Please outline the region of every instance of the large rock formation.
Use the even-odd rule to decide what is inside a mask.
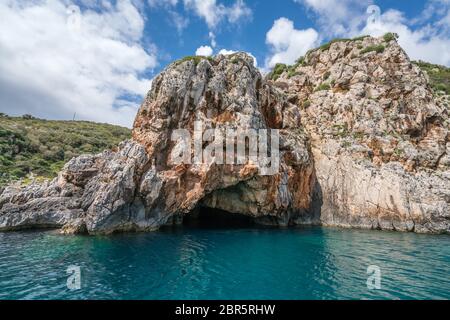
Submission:
[[[164,224],[180,222],[185,215],[192,214],[200,207],[216,208],[253,217],[258,222],[278,225],[299,224],[316,224],[424,232],[450,232],[450,167],[448,107],[437,103],[424,75],[409,59],[393,38],[367,38],[339,41],[310,52],[295,65],[282,72],[263,78],[248,55],[242,53],[212,58],[193,57],[172,63],[156,78],[135,120],[132,140],[123,142],[117,149],[93,156],[83,156],[71,160],[54,181],[25,187],[11,186],[0,191],[0,230],[40,227],[60,227],[66,233],[87,232],[91,234],[119,231],[153,230]],[[240,164],[223,164],[205,161],[190,163],[187,159],[195,158],[195,146],[182,163],[174,161],[189,143],[179,137],[174,140],[172,135],[180,129],[193,136],[198,122],[203,124],[202,129],[216,129],[216,135],[229,129],[279,129],[279,170],[269,175],[261,175],[261,163],[248,158]],[[203,138],[202,149],[216,146],[214,141]],[[224,143],[210,155],[212,159],[220,158],[217,150],[224,149]],[[223,141],[235,145],[237,140]]]
[[[278,89],[267,84],[253,65],[253,60],[245,54],[236,54],[229,56],[219,56],[214,59],[192,58],[173,63],[154,79],[152,88],[139,111],[134,124],[133,141],[124,142],[116,152],[107,152],[94,156],[84,156],[71,160],[55,180],[48,184],[30,186],[23,189],[7,188],[0,198],[0,228],[4,230],[28,227],[51,226],[62,227],[65,232],[109,233],[114,231],[151,230],[171,221],[178,221],[201,206],[220,209],[253,217],[262,223],[287,225],[290,221],[306,215],[311,204],[311,196],[315,181],[312,157],[306,134],[299,131],[300,117],[298,108],[287,101],[285,96]],[[218,164],[214,162],[188,163],[176,163],[171,160],[180,150],[185,140],[172,140],[173,130],[184,129],[193,135],[195,121],[202,121],[204,130],[214,128],[220,132],[230,128],[244,129],[279,129],[279,169],[275,174],[261,175],[259,163],[248,159],[241,164]],[[237,145],[237,138],[230,144]]]
[[[450,232],[450,173],[449,110],[448,105],[436,103],[425,76],[417,66],[409,61],[408,57],[392,36],[378,38],[364,37],[351,40],[337,41],[320,49],[312,51],[277,79],[276,83],[301,108],[302,122],[310,136],[318,183],[316,191],[320,224],[421,232]]]

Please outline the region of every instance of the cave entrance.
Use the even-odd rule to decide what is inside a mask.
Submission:
[[[199,228],[218,229],[243,228],[250,228],[255,226],[255,222],[253,218],[245,215],[241,214],[232,213],[218,209],[200,206],[192,212],[184,217],[183,222],[184,226]]]

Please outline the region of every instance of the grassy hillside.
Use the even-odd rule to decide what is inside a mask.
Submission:
[[[450,68],[444,67],[446,66],[437,65],[421,61],[415,61],[414,63],[420,67],[422,71],[425,71],[429,77],[430,83],[435,92],[445,92],[445,94],[450,95]]]
[[[27,178],[31,172],[35,176],[43,178],[53,178],[66,162],[72,158],[81,154],[94,154],[113,147],[122,141],[131,137],[130,129],[112,125],[81,121],[54,121],[37,119],[30,116],[16,117],[10,117],[0,113],[0,186],[12,181],[25,178],[23,182],[27,182]]]

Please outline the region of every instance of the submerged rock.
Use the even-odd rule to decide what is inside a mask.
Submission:
[[[424,75],[408,58],[395,41],[367,37],[354,40],[338,41],[309,53],[294,66],[288,68],[272,80],[268,77],[263,78],[248,55],[240,53],[212,58],[187,58],[173,63],[154,79],[152,86],[135,119],[132,140],[123,142],[117,150],[72,159],[52,182],[25,187],[9,186],[0,193],[0,230],[45,227],[59,227],[65,233],[109,233],[117,231],[148,231],[169,223],[180,223],[185,215],[194,214],[199,207],[215,208],[252,217],[259,223],[280,225],[299,224],[316,224],[422,232],[450,232],[450,178],[448,108],[436,101]],[[261,162],[249,157],[240,162],[221,164],[221,149],[226,154],[225,145],[235,147],[238,142],[225,135],[228,129],[279,130],[279,161],[276,172],[262,174]],[[197,148],[177,132],[195,136],[200,122],[202,130],[215,129],[214,135],[226,137],[219,142],[203,137],[200,150],[213,149],[208,161],[198,161]],[[249,153],[253,150],[249,141],[244,148]],[[274,165],[274,159],[263,164]],[[271,144],[272,155],[276,146]]]

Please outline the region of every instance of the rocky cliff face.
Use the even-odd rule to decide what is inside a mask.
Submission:
[[[424,74],[409,59],[394,39],[365,38],[338,41],[309,53],[294,66],[284,67],[276,75],[263,78],[250,57],[243,53],[206,59],[200,57],[188,58],[172,63],[157,77],[136,118],[133,130],[133,139],[122,143],[117,150],[72,159],[53,182],[21,188],[14,186],[6,187],[0,194],[0,231],[35,227],[61,227],[64,232],[110,233],[116,231],[153,230],[164,224],[180,222],[185,215],[192,214],[200,207],[216,208],[253,217],[257,222],[280,225],[314,223],[319,224],[423,232],[450,232],[450,172],[448,107],[435,101]],[[279,129],[279,170],[273,175],[261,175],[259,164],[249,159],[240,164],[218,164],[213,162],[181,163],[173,161],[187,143],[182,139],[172,139],[173,133],[180,129],[195,136],[195,125],[200,122],[204,129],[216,129],[218,133],[230,129]],[[213,142],[205,140],[202,147],[209,147]],[[215,148],[212,158],[219,157]],[[195,149],[187,155],[194,157]]]
[[[62,227],[65,232],[109,233],[114,231],[151,230],[167,223],[180,221],[184,215],[192,213],[201,206],[220,209],[253,217],[262,223],[286,225],[294,218],[306,217],[310,206],[315,177],[309,142],[305,133],[298,130],[300,123],[300,112],[278,89],[267,84],[253,65],[253,59],[243,53],[230,56],[219,56],[214,59],[191,58],[173,63],[157,77],[136,118],[133,131],[133,140],[121,144],[116,152],[106,152],[100,155],[75,158],[66,165],[58,178],[48,184],[31,186],[21,190],[10,187],[3,192],[0,202],[0,228],[6,230],[27,227],[53,226]],[[213,162],[189,163],[174,163],[170,160],[179,152],[184,141],[172,140],[173,130],[182,129],[193,135],[195,121],[203,123],[203,130],[214,128],[220,131],[231,128],[242,129],[279,129],[280,168],[274,175],[260,175],[258,164],[249,159],[241,164],[217,164]],[[237,139],[230,143],[236,145]]]
[[[393,38],[364,38],[335,42],[328,46],[308,53],[299,63],[283,73],[275,82],[301,109],[302,124],[311,136],[312,149],[318,181],[316,196],[319,201],[317,208],[320,212],[320,223],[327,225],[350,226],[394,230],[425,232],[448,232],[450,224],[450,176],[449,110],[448,105],[437,103],[424,75],[418,67],[410,62],[406,54]]]

